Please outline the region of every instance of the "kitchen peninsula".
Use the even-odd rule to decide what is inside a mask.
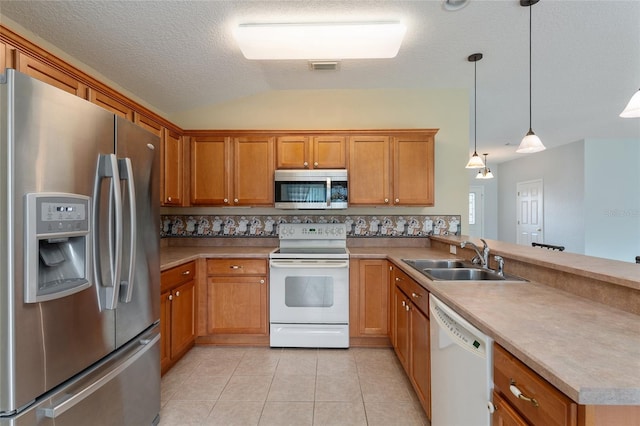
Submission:
[[[614,415],[631,425],[640,421],[640,273],[637,265],[567,253],[552,252],[495,241],[488,241],[492,255],[504,256],[506,273],[526,278],[529,282],[439,282],[430,280],[401,261],[406,258],[472,258],[473,252],[459,247],[464,236],[435,236],[428,239],[410,239],[412,243],[400,248],[384,244],[374,247],[354,241],[349,246],[352,260],[384,259],[407,274],[427,290],[448,304],[466,319],[491,337],[499,344],[578,405],[580,424],[603,424],[600,415]],[[266,259],[270,250],[276,247],[278,241],[264,241],[264,246],[216,247],[181,247],[165,244],[162,250],[161,264],[164,270],[188,261],[214,257],[253,257]],[[450,254],[450,247],[455,245],[457,254]]]

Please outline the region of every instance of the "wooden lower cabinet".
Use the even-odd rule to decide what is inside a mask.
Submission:
[[[161,316],[160,320],[161,334],[161,372],[165,372],[187,352],[195,343],[196,298],[195,283],[195,262],[191,262],[163,272],[161,276]]]
[[[268,344],[269,331],[268,310],[268,284],[266,259],[239,258],[207,259],[206,304],[206,315],[205,334],[198,337],[198,342],[203,343],[228,344]]]
[[[428,418],[431,419],[430,390],[430,347],[428,305],[428,292],[415,281],[401,270],[394,268],[392,275],[395,285],[393,292],[393,346],[400,362],[408,376]]]
[[[389,346],[389,303],[388,262],[383,259],[356,259],[350,261],[350,338],[352,345],[361,346]]]
[[[528,426],[528,424],[511,406],[508,402],[501,398],[499,394],[494,391],[493,394],[493,402],[495,411],[492,415],[492,426]]]

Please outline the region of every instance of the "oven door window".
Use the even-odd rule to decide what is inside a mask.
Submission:
[[[285,305],[288,307],[300,307],[329,308],[334,305],[334,287],[333,278],[328,276],[290,276],[285,278]]]

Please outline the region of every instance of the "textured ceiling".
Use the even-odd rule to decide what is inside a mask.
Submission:
[[[388,1],[346,1],[300,0],[278,1],[0,1],[0,13],[93,68],[161,111],[172,113],[224,102],[270,90],[303,89],[470,88],[473,95],[473,65],[466,60],[469,53],[482,52],[485,58],[477,64],[478,145],[492,154],[492,162],[513,158],[515,149],[505,143],[517,144],[528,128],[528,8],[519,6],[518,0],[471,1],[468,6],[454,13],[443,10],[440,0]],[[586,138],[640,138],[640,119],[622,119],[617,116],[640,84],[640,1],[543,0],[533,7],[533,126],[548,148]],[[409,27],[398,57],[392,60],[361,60],[343,61],[339,72],[321,73],[308,71],[306,62],[288,61],[268,62],[248,61],[241,55],[230,34],[234,25],[243,22],[392,20],[399,19]]]

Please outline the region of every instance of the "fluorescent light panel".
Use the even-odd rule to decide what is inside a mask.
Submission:
[[[247,59],[261,60],[288,59],[303,59],[307,60],[334,59],[394,58],[397,54],[407,28],[399,22],[356,22],[354,23],[252,23],[240,24],[234,31],[235,38],[242,52]]]

